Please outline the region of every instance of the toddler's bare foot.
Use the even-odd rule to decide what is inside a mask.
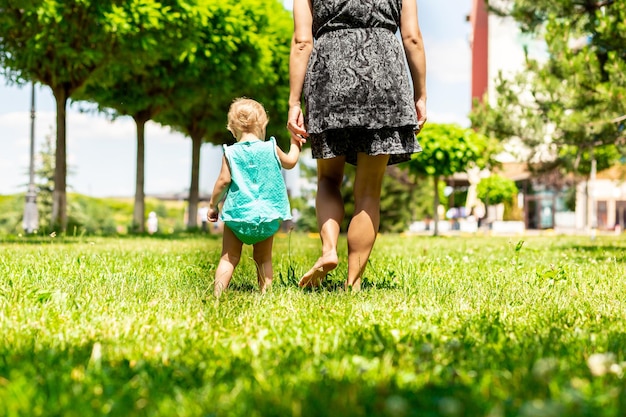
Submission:
[[[312,268],[306,273],[302,277],[299,282],[299,287],[316,287],[320,286],[322,281],[329,272],[337,267],[338,259],[336,252],[332,251],[325,254],[320,257]]]

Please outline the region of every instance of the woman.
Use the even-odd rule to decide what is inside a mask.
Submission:
[[[318,170],[318,186],[316,200],[316,211],[322,246],[322,254],[311,269],[303,275],[299,283],[302,287],[319,286],[324,277],[338,265],[337,245],[344,208],[340,190],[346,162],[356,165],[354,185],[355,211],[348,228],[348,275],[345,288],[360,289],[362,276],[377,235],[380,217],[380,198],[382,181],[387,165],[409,160],[411,154],[421,150],[415,136],[426,121],[425,53],[418,21],[416,0],[293,0],[294,32],[291,46],[289,111],[287,127],[293,135],[309,139]],[[412,89],[406,69],[405,56],[413,84]],[[302,113],[300,100],[304,96],[306,112]],[[399,28],[402,42],[395,35]]]

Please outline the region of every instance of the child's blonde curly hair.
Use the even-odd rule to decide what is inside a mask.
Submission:
[[[243,133],[251,133],[263,140],[265,135],[265,130],[269,121],[266,111],[260,103],[252,99],[246,98],[238,98],[233,101],[230,107],[228,114],[228,121],[227,128],[238,140]]]

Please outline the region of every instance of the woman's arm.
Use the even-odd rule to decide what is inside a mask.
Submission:
[[[209,203],[209,210],[207,216],[208,220],[215,223],[218,219],[219,210],[218,205],[224,197],[228,189],[231,182],[231,174],[225,154],[222,159],[222,164],[220,173],[214,187]]]
[[[313,47],[313,35],[312,30],[313,14],[311,0],[294,0],[293,5],[294,29],[291,45],[289,69],[290,84],[289,107],[287,127],[292,135],[308,136],[304,124],[304,120],[301,107],[301,99],[306,71],[308,63]]]
[[[414,87],[414,98],[418,120],[418,127],[421,128],[426,121],[427,117],[426,106],[426,63],[424,45],[418,19],[417,0],[404,0],[402,3],[400,29],[402,40]]]

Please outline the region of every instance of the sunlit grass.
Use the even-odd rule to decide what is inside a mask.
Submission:
[[[247,247],[229,290],[219,301],[212,297],[211,283],[221,247],[219,238],[194,236],[177,239],[139,238],[72,238],[18,239],[0,244],[0,416],[97,416],[287,416],[613,416],[626,416],[626,331],[626,238],[559,237],[507,238],[496,237],[442,238],[381,235],[367,270],[362,293],[346,293],[340,290],[346,277],[344,240],[340,254],[343,262],[318,291],[297,289],[297,280],[319,256],[319,240],[305,235],[291,234],[275,238],[275,281],[272,290],[262,296],[257,289],[251,251]]]

